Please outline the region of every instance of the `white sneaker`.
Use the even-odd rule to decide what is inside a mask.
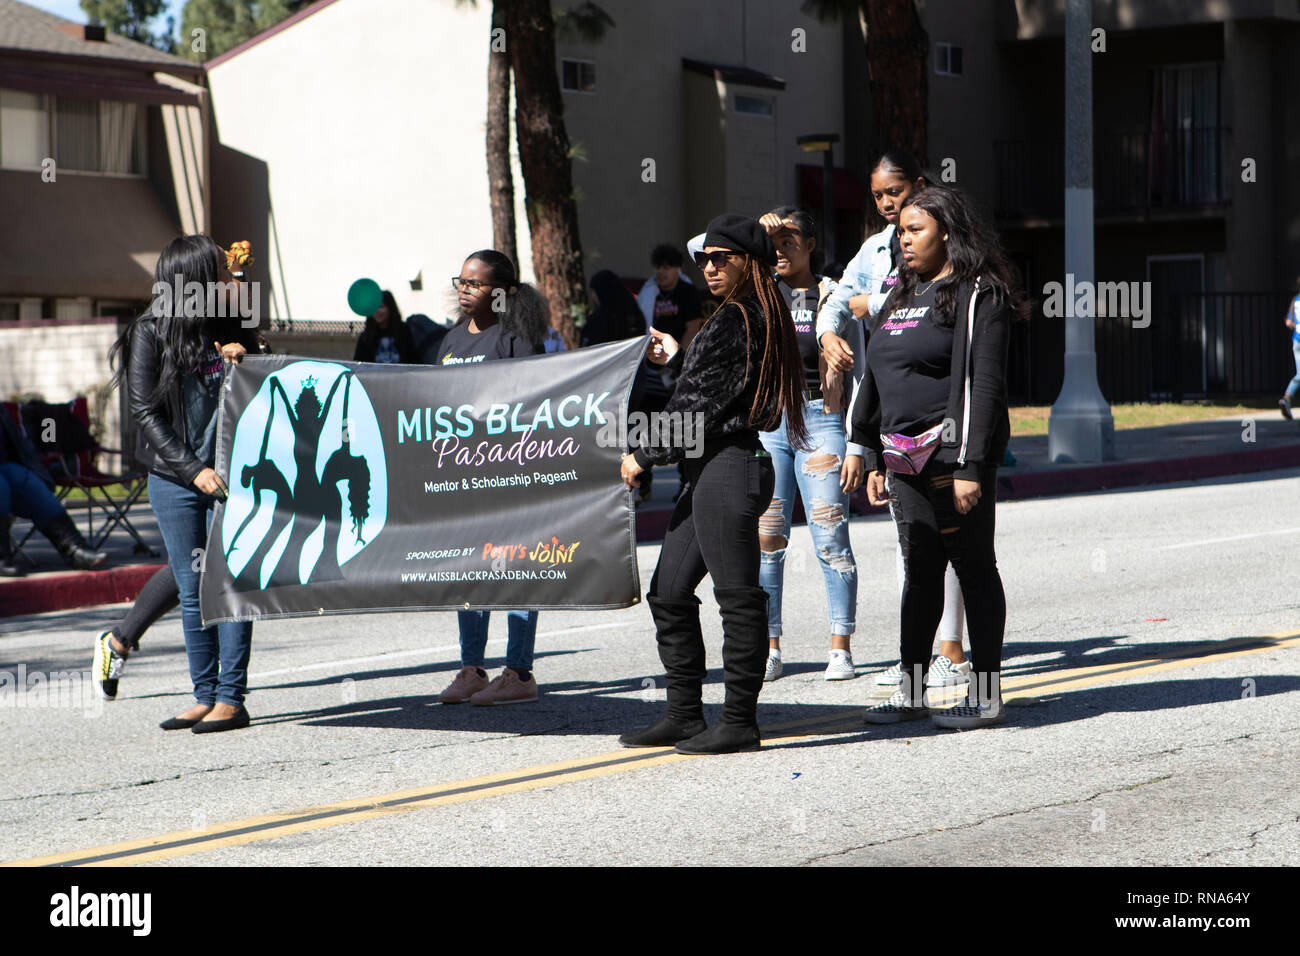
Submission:
[[[829,655],[828,665],[824,674],[824,680],[831,681],[852,679],[856,677],[856,673],[850,651],[832,648]]]
[[[970,660],[954,665],[951,659],[944,655],[940,655],[934,660],[927,674],[926,687],[938,687],[955,686],[969,683],[969,675],[971,668]]]
[[[781,676],[783,670],[781,657],[773,655],[769,653],[766,663],[764,678],[764,682],[774,681]]]
[[[875,683],[880,686],[897,686],[901,684],[902,677],[901,662],[898,662],[876,676]]]

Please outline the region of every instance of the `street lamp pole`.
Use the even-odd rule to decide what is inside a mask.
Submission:
[[[1065,41],[1065,272],[1073,277],[1073,288],[1094,281],[1094,198],[1092,168],[1092,123],[1091,0],[1066,0]],[[1114,425],[1110,407],[1098,386],[1093,309],[1080,316],[1074,308],[1067,308],[1063,385],[1049,416],[1048,456],[1051,461],[1102,461],[1114,458]]]
[[[833,149],[833,144],[839,140],[838,134],[827,134],[813,134],[797,137],[796,142],[806,152],[821,152],[823,157],[822,199],[823,244],[822,249],[824,263],[836,262],[836,250],[834,214]]]

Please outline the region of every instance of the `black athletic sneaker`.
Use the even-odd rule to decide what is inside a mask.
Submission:
[[[92,669],[96,685],[105,699],[111,700],[115,699],[118,687],[118,682],[124,669],[127,658],[115,650],[112,645],[112,630],[100,633],[96,639]]]
[[[1288,420],[1293,420],[1291,404],[1289,397],[1285,396],[1279,401],[1279,407],[1284,418]]]

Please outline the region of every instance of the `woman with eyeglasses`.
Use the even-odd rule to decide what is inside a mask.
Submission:
[[[772,462],[758,436],[783,422],[792,445],[805,447],[809,439],[804,421],[803,370],[792,318],[771,273],[777,258],[771,238],[755,219],[724,214],[710,222],[698,261],[711,292],[723,301],[684,351],[671,335],[652,329],[651,361],[681,369],[675,389],[662,414],[702,416],[703,445],[688,449],[673,442],[684,430],[662,427],[622,461],[621,476],[630,490],[649,466],[684,460],[688,485],[676,503],[647,598],[667,679],[668,711],[651,727],[619,737],[624,747],[673,746],[683,754],[716,754],[758,750],[761,745],[756,711],[767,651],[767,594],[760,585],[759,519],[770,503],[775,480]],[[720,721],[708,728],[703,717],[702,690],[706,661],[696,588],[710,574],[722,618],[725,697]]]
[[[901,203],[898,233],[903,262],[895,285],[872,328],[866,351],[867,366],[852,417],[852,440],[864,446],[868,497],[873,505],[891,504],[905,565],[900,615],[900,685],[888,700],[866,711],[867,723],[888,723],[923,717],[929,712],[923,694],[932,645],[944,605],[944,573],[949,563],[955,570],[965,602],[972,657],[968,703],[932,713],[935,725],[952,728],[978,727],[1002,721],[1000,672],[1006,605],[994,549],[996,474],[1009,438],[1006,367],[1011,317],[1026,310],[999,242],[974,216],[967,200],[955,190],[928,185]]]
[[[547,301],[533,286],[519,282],[511,258],[493,249],[472,252],[453,281],[462,320],[446,334],[438,353],[439,365],[470,364],[542,354],[549,322]],[[490,611],[458,611],[461,668],[449,687],[438,698],[444,704],[498,705],[537,701],[540,694],[532,670],[538,613],[535,609],[507,611],[508,636],[505,669],[490,682],[484,666]]]
[[[764,681],[776,680],[782,673],[782,589],[795,497],[801,497],[817,560],[822,570],[828,600],[830,648],[825,680],[844,680],[856,677],[849,644],[856,626],[857,570],[849,538],[849,496],[860,486],[863,476],[862,448],[846,443],[846,411],[853,393],[853,379],[828,366],[820,354],[813,327],[819,306],[831,295],[835,282],[816,276],[811,266],[816,251],[815,224],[808,211],[784,205],[759,219],[774,241],[777,257],[775,282],[792,316],[802,362],[807,409],[805,417],[811,448],[796,451],[789,440],[783,424],[759,437],[774,461],[776,483],[772,501],[760,520],[761,584],[768,594],[768,634],[770,643]],[[856,328],[850,324],[844,334],[852,336]],[[855,345],[861,348],[860,331]]]

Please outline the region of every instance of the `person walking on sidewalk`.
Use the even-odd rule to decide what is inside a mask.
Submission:
[[[452,278],[462,319],[445,337],[438,356],[439,365],[471,364],[542,354],[549,324],[549,309],[545,297],[531,285],[519,282],[512,260],[497,250],[481,250],[468,256],[458,277]],[[507,611],[508,640],[505,667],[500,675],[489,682],[484,666],[490,611],[458,610],[461,669],[438,699],[443,704],[495,705],[536,702],[540,692],[532,672],[538,611],[518,609]],[[501,313],[494,311],[494,300],[505,304]]]
[[[204,627],[199,606],[199,572],[195,558],[206,546],[214,503],[226,499],[226,484],[214,469],[218,406],[224,361],[238,361],[248,348],[257,349],[255,332],[217,318],[237,314],[237,299],[210,316],[209,308],[236,287],[219,246],[207,235],[189,235],[173,239],[162,251],[155,269],[155,298],[149,310],[131,321],[109,354],[117,366],[113,382],[126,384],[129,410],[139,430],[135,457],[148,471],[149,502],[159,524],[178,591],[195,706],[161,723],[163,730],[190,729],[197,734],[246,728],[251,720],[244,705],[252,632],[252,622],[232,622]],[[189,288],[193,282],[206,293],[200,301],[188,296],[174,302],[172,287]]]
[[[849,537],[849,496],[860,486],[864,471],[860,447],[846,443],[846,415],[857,381],[827,366],[820,353],[813,329],[819,304],[831,294],[835,282],[814,275],[811,261],[816,251],[815,224],[808,211],[784,205],[759,219],[773,240],[777,254],[777,286],[792,316],[802,361],[807,408],[805,419],[811,448],[796,451],[787,437],[784,423],[759,437],[772,459],[775,472],[774,497],[758,523],[761,553],[760,582],[767,593],[769,649],[764,680],[777,680],[783,669],[780,641],[783,635],[782,604],[783,582],[795,497],[801,497],[809,530],[825,583],[829,612],[830,648],[825,680],[844,680],[856,677],[850,647],[855,627],[858,582],[857,569]],[[845,328],[861,352],[860,321]]]
[[[650,728],[622,735],[619,742],[628,747],[675,745],[682,754],[716,754],[758,750],[761,745],[756,709],[767,651],[767,594],[760,585],[759,519],[770,503],[775,480],[771,459],[758,436],[783,423],[792,446],[805,449],[809,442],[804,416],[804,375],[792,318],[771,274],[777,255],[767,231],[753,219],[727,214],[710,221],[698,262],[712,293],[723,302],[684,351],[673,336],[655,330],[648,354],[657,365],[671,363],[681,371],[664,414],[703,415],[703,453],[685,460],[687,483],[674,509],[647,597],[667,680],[668,709]],[[721,721],[708,728],[703,718],[702,683],[706,673],[706,656],[695,589],[710,574],[723,623],[723,660],[726,689]],[[683,460],[686,449],[671,443],[673,429],[651,430],[662,444],[646,443],[622,460],[621,476],[630,490],[650,465]]]
[[[901,684],[888,701],[866,710],[867,723],[889,723],[925,716],[924,686],[932,645],[943,606],[943,575],[949,561],[955,568],[965,600],[973,663],[967,703],[932,714],[935,725],[958,729],[1001,722],[1000,670],[1006,606],[994,548],[996,475],[1010,432],[1006,392],[1006,366],[1011,315],[1026,309],[999,243],[974,216],[966,199],[957,191],[931,185],[911,195],[901,206],[900,227],[903,266],[867,342],[867,369],[852,420],[852,439],[865,448],[868,497],[872,504],[891,503],[906,566],[900,617]],[[889,498],[885,490],[885,470],[890,472]]]
[[[1289,420],[1293,420],[1292,409],[1292,403],[1300,389],[1300,277],[1296,278],[1296,287],[1297,293],[1292,302],[1285,321],[1285,325],[1291,332],[1291,343],[1296,369],[1296,373],[1289,383],[1282,398],[1279,403],[1283,417]]]

